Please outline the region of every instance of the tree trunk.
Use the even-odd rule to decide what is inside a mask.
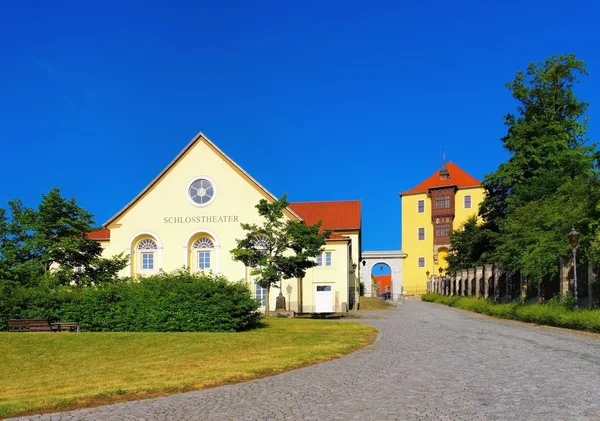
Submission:
[[[302,282],[302,278],[297,278],[297,292],[298,296],[297,300],[298,304],[298,313],[302,315],[303,301],[303,297]]]
[[[269,312],[269,308],[270,290],[270,286],[266,288],[266,295],[265,312],[265,316],[267,316],[268,318]]]
[[[588,263],[588,308],[591,309],[593,308],[593,289],[592,287],[594,279],[595,281],[595,276],[592,263]]]

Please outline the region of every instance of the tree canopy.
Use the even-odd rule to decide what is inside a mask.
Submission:
[[[598,155],[595,144],[588,144],[586,111],[589,105],[576,97],[575,88],[581,76],[588,75],[585,63],[572,55],[549,56],[544,62],[530,64],[525,71],[518,71],[513,81],[506,84],[517,104],[516,112],[506,114],[504,120],[508,132],[502,139],[503,145],[510,155],[509,159],[485,177],[482,184],[486,195],[478,212],[484,224],[478,225],[471,219],[451,235],[453,254],[449,258],[450,266],[456,266],[460,260],[470,265],[488,262],[500,262],[506,269],[520,269],[528,276],[537,280],[558,270],[558,258],[568,253],[567,233],[573,225],[582,233],[581,243],[591,244],[598,213],[597,205],[600,191],[598,184]]]
[[[586,102],[578,100],[573,89],[579,81],[579,76],[588,74],[585,63],[571,55],[550,56],[542,63],[531,63],[525,71],[518,71],[514,80],[506,84],[518,102],[516,114],[509,113],[503,118],[508,130],[502,141],[504,147],[511,155],[508,161],[500,165],[497,170],[485,176],[483,183],[486,195],[480,209],[480,214],[488,224],[494,224],[508,215],[512,208],[517,208],[529,202],[552,196],[565,181],[580,176],[596,176],[595,155],[595,145],[586,145],[587,121],[583,116],[589,106]]]
[[[0,207],[0,279],[9,279],[25,286],[36,286],[44,276],[59,284],[76,284],[80,285],[106,282],[115,279],[117,272],[126,266],[128,260],[122,256],[116,256],[110,259],[102,258],[102,246],[96,241],[88,237],[87,233],[95,230],[93,216],[84,209],[78,206],[74,198],[68,199],[61,196],[59,189],[53,188],[49,193],[42,195],[42,200],[36,209],[25,207],[20,199],[8,201],[8,212]],[[82,269],[76,272],[75,268]]]
[[[270,203],[262,198],[256,206],[258,213],[263,219],[263,224],[254,224],[242,223],[241,227],[246,233],[245,237],[236,240],[237,247],[230,251],[234,260],[242,262],[251,269],[251,275],[255,276],[258,284],[268,290],[272,287],[278,287],[283,279],[304,278],[307,269],[316,266],[315,257],[321,253],[329,232],[320,233],[320,223],[310,225],[289,219],[283,214],[289,203],[285,194],[281,199]]]

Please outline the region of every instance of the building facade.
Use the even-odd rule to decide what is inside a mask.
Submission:
[[[479,205],[485,196],[480,182],[452,162],[444,163],[441,168],[417,186],[401,193],[402,233],[402,248],[406,255],[403,267],[403,284],[405,294],[422,294],[426,292],[427,275],[439,275],[439,270],[447,268],[446,257],[450,248],[450,233],[461,226],[469,216],[477,214]]]
[[[209,271],[224,275],[231,281],[244,281],[264,307],[266,291],[255,283],[248,268],[231,258],[230,250],[236,247],[236,239],[246,236],[240,223],[262,223],[255,206],[261,198],[272,202],[277,199],[225,154],[200,132],[148,186],[104,224],[102,229],[89,234],[101,243],[106,257],[122,253],[130,255],[129,266],[119,275],[126,276],[147,275],[183,268],[192,272]],[[283,281],[281,287],[288,309],[297,312],[341,312],[355,306],[361,246],[361,201],[291,203],[284,211],[285,218],[312,224],[322,220],[322,228],[333,231],[322,253],[316,260],[317,266],[309,270],[303,280],[291,279]],[[269,308],[274,309],[279,290],[271,290]]]

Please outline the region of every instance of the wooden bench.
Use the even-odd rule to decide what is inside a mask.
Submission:
[[[77,322],[57,322],[55,323],[51,323],[52,327],[59,331],[68,330],[72,332],[75,331],[75,332],[79,332],[79,326]]]
[[[49,320],[45,319],[20,319],[16,320],[8,320],[8,330],[15,332],[50,332],[58,330],[53,327]]]

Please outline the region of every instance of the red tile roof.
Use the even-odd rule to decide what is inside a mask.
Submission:
[[[94,239],[97,240],[109,240],[110,238],[110,230],[106,228],[101,228],[101,229],[87,233],[88,238]]]
[[[322,220],[321,228],[325,230],[357,230],[361,228],[361,203],[358,199],[353,201],[308,202],[298,202],[289,204],[289,208],[303,219],[307,225],[312,225]]]
[[[330,240],[345,240],[350,238],[351,237],[341,235],[334,233],[330,233],[329,237],[327,238]]]
[[[480,186],[481,182],[467,173],[454,163],[448,161],[447,168],[449,175],[447,179],[441,179],[439,170],[433,174],[424,181],[412,189],[400,193],[401,196],[406,195],[422,193],[426,193],[429,189],[438,187],[455,186],[459,188],[476,187]]]

